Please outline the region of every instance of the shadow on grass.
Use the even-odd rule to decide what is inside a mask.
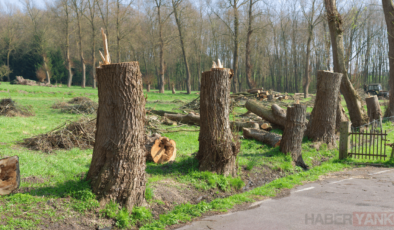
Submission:
[[[188,173],[191,170],[198,170],[198,161],[195,157],[185,156],[180,156],[176,161],[172,163],[160,164],[156,164],[152,162],[148,163],[146,168],[146,172],[151,175],[160,175],[179,174],[183,175]]]

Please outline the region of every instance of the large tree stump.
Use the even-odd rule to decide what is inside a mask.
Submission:
[[[201,171],[211,171],[219,174],[236,176],[237,170],[236,159],[239,149],[239,143],[235,143],[230,127],[229,116],[230,94],[232,72],[230,69],[222,68],[212,68],[211,71],[203,72],[201,79],[200,114],[201,120],[200,124],[199,145],[199,150],[196,157],[199,161],[199,166]]]
[[[3,158],[5,159],[0,159],[0,195],[7,195],[11,193],[15,190],[19,188],[20,184],[20,175],[19,164],[19,160],[18,156],[12,156],[14,157]]]
[[[129,63],[107,64],[97,68],[97,76],[99,103],[97,118],[97,124],[96,139],[94,147],[92,161],[87,177],[91,182],[93,192],[97,195],[101,205],[105,204],[112,200],[119,203],[131,211],[134,205],[140,205],[144,202],[146,178],[145,175],[146,161],[145,156],[145,132],[144,128],[145,122],[145,102],[141,74],[138,62],[127,62]]]
[[[281,142],[280,147],[281,152],[286,153],[290,153],[295,164],[305,169],[309,168],[304,162],[302,156],[302,142],[304,134],[306,127],[306,106],[299,104],[295,104],[287,108],[287,119]]]
[[[146,139],[145,145],[146,151],[146,157],[147,161],[152,161],[159,164],[171,161],[175,161],[176,155],[176,144],[174,140],[170,140],[170,139],[166,137],[162,137],[161,135],[156,133],[151,136],[147,136]]]
[[[366,102],[368,114],[369,120],[371,122],[375,120],[379,120],[382,115],[381,109],[380,106],[378,99],[378,98],[375,94],[374,96],[366,98]]]
[[[261,142],[265,144],[269,145],[273,147],[279,147],[282,139],[282,136],[278,134],[269,132],[264,130],[255,129],[251,128],[252,129],[247,128],[243,128],[243,134],[244,138],[249,139],[253,139]]]
[[[315,102],[314,107],[312,111],[310,120],[308,126],[307,132],[307,136],[314,141],[321,141],[327,143],[331,147],[336,146],[335,137],[335,132],[336,122],[338,103],[338,95],[342,77],[342,73],[335,73],[327,71],[318,71],[317,76],[317,90]]]

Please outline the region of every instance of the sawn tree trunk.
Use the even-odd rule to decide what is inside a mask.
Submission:
[[[145,132],[144,128],[145,122],[145,100],[143,92],[141,73],[138,62],[127,62],[129,63],[110,64],[97,68],[97,76],[99,103],[97,122],[96,140],[93,152],[92,162],[87,177],[91,182],[93,192],[96,194],[101,205],[107,204],[111,200],[121,204],[131,211],[134,205],[140,205],[144,202],[146,178],[145,175],[146,162],[145,155]]]

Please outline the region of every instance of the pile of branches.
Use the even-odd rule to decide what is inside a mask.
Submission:
[[[90,99],[86,97],[76,97],[67,102],[58,102],[53,105],[52,104],[52,108],[57,109],[61,109],[62,112],[76,114],[95,114],[98,108],[98,104]]]
[[[37,150],[48,153],[58,149],[63,149],[68,150],[74,148],[86,149],[94,147],[95,140],[96,120],[97,119],[89,120],[85,118],[76,122],[66,123],[45,134],[40,135],[30,138],[25,139],[21,144],[28,148],[33,150]]]
[[[10,98],[6,98],[8,99],[4,99],[0,100],[0,115],[3,116],[11,117],[20,116],[25,117],[30,116],[34,116],[35,114],[32,108],[32,106],[23,106],[19,105],[14,101]]]

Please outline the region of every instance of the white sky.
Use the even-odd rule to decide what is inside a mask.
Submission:
[[[23,4],[25,0],[0,0],[0,9],[4,8],[4,4],[9,4],[9,3],[18,7],[22,10],[23,10]],[[44,0],[31,0],[34,4],[36,7],[41,8],[45,8],[45,4]],[[45,0],[50,2],[52,0]]]

